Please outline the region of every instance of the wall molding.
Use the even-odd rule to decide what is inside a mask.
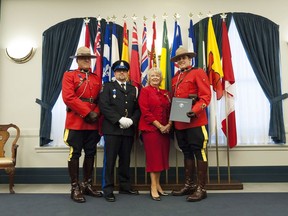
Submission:
[[[246,182],[288,182],[288,166],[265,166],[257,167],[231,167],[230,171],[231,175],[231,180],[239,181],[243,183]],[[69,183],[69,179],[68,168],[64,167],[60,168],[16,168],[15,177],[15,184],[64,184]],[[145,183],[145,168],[140,166],[137,170],[137,183],[141,184]],[[171,167],[168,172],[168,183],[176,183],[176,176],[175,167]],[[210,167],[209,169],[210,179],[213,180],[217,179],[217,171],[216,167]],[[0,184],[8,184],[8,175],[2,170],[4,172],[0,172]],[[227,179],[227,167],[220,167],[220,179],[224,180]],[[179,167],[179,183],[183,184],[182,183],[184,176],[184,171],[183,167]],[[101,178],[102,168],[97,168],[96,182],[101,183]],[[131,168],[131,180],[134,181],[134,168]],[[80,179],[82,179],[82,170],[80,167]],[[161,176],[163,181],[165,177],[164,172]]]

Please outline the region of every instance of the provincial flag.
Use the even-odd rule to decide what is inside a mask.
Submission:
[[[190,25],[188,31],[188,51],[191,52],[196,52],[196,41],[195,36],[193,22],[191,18],[190,20]],[[195,57],[193,57],[192,60],[192,66],[195,66]]]
[[[156,67],[158,66],[157,61],[156,50],[155,46],[156,42],[156,23],[154,19],[152,26],[153,32],[152,38],[152,42],[151,46],[150,55],[149,57],[150,61],[149,68]]]
[[[113,21],[112,29],[111,44],[111,65],[113,65],[113,63],[119,60],[120,60],[119,53],[119,49],[118,38],[116,30],[116,25]],[[114,73],[115,72],[111,71],[111,76],[114,77]]]
[[[182,41],[181,30],[180,26],[179,26],[177,21],[175,21],[174,30],[174,34],[173,41],[172,45],[171,58],[175,56],[176,55],[176,51],[179,47],[183,45]],[[170,63],[171,65],[171,77],[174,77],[175,72],[179,69],[178,68],[177,63],[172,62]]]
[[[196,63],[197,67],[202,68],[205,72],[206,70],[206,60],[205,43],[204,36],[203,25],[203,21],[200,20],[199,23],[198,40],[197,54],[196,59]]]
[[[162,89],[171,90],[171,79],[170,64],[169,45],[168,35],[167,28],[166,20],[164,20],[163,27],[163,33],[162,46],[160,63],[160,67],[162,74],[162,79],[163,77],[160,87]]]
[[[123,38],[122,49],[122,53],[121,60],[124,60],[129,63],[129,51],[128,46],[129,42],[128,41],[128,37],[127,26],[126,21],[124,21],[123,32]]]
[[[142,35],[142,41],[141,58],[141,82],[143,87],[145,87],[147,84],[147,79],[148,63],[149,63],[148,58],[147,41],[147,29],[145,21],[143,25],[144,25]]]
[[[89,48],[90,48],[90,35],[89,24],[89,20],[87,21],[85,20],[89,18],[87,18],[84,20],[85,24],[85,46]]]
[[[130,78],[132,85],[136,86],[139,90],[141,87],[141,75],[140,71],[139,54],[138,42],[137,27],[136,22],[133,22],[132,41],[131,59],[130,64]]]
[[[93,49],[94,54],[96,57],[95,62],[94,73],[95,73],[100,77],[102,77],[102,70],[103,72],[102,64],[101,47],[101,23],[99,20],[97,24],[97,29],[96,36],[94,42],[94,51]]]
[[[111,38],[109,23],[107,21],[105,31],[104,43],[103,54],[103,69],[102,82],[105,83],[111,81],[111,69],[110,56]]]
[[[227,139],[228,146],[231,148],[235,147],[237,144],[237,130],[236,126],[235,107],[235,103],[234,99],[235,93],[235,81],[232,63],[231,57],[231,53],[229,40],[227,28],[225,20],[223,18],[222,25],[222,62],[224,75],[223,78],[223,82],[225,93],[226,91],[225,98],[226,107],[225,112],[226,118],[222,120],[221,125],[222,123],[222,130],[225,135],[226,135]]]
[[[220,59],[220,55],[213,26],[211,16],[208,21],[208,28],[207,49],[207,63],[208,67],[207,70],[210,82],[210,85],[212,85],[213,89],[216,93],[217,100],[220,100],[223,95],[223,90],[222,86],[221,79],[223,76],[223,72]]]

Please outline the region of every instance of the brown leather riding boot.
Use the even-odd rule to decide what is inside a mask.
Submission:
[[[81,187],[81,192],[85,195],[96,197],[102,197],[103,195],[102,193],[97,191],[93,189],[92,184],[92,177],[94,162],[94,158],[86,158],[84,159],[83,168],[83,181],[81,184],[80,189]]]
[[[189,202],[194,202],[199,201],[203,199],[207,198],[207,193],[205,188],[207,179],[207,173],[208,163],[203,161],[197,161],[197,167],[198,183],[196,191],[191,195],[190,195],[185,199]]]
[[[71,199],[76,202],[81,203],[85,202],[86,201],[85,198],[82,193],[80,189],[78,181],[79,171],[79,160],[77,159],[70,159],[72,160],[68,161],[68,168],[71,181]]]
[[[173,196],[178,196],[189,195],[194,193],[196,189],[196,185],[194,183],[195,165],[195,160],[193,159],[184,159],[185,178],[185,183],[183,188],[182,188],[178,191],[173,190],[172,193]]]

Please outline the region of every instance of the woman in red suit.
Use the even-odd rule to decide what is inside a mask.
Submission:
[[[169,161],[170,139],[169,133],[173,122],[169,122],[169,118],[171,103],[171,98],[168,91],[160,89],[160,84],[162,80],[162,74],[159,68],[151,68],[148,72],[148,86],[143,88],[140,93],[139,100],[138,100],[141,111],[141,115],[139,125],[139,129],[142,135],[146,157],[146,172],[150,172],[151,186],[151,191],[150,195],[153,200],[159,201],[161,200],[159,195],[169,195],[163,191],[160,183],[160,177],[161,171],[169,169]]]

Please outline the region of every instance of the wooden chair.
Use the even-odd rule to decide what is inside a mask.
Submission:
[[[4,169],[9,176],[9,189],[11,194],[13,194],[16,192],[13,190],[14,184],[14,178],[16,162],[17,150],[18,146],[17,142],[20,136],[20,130],[16,125],[12,124],[8,124],[4,125],[0,125],[0,169]],[[13,138],[9,139],[10,138],[10,134],[8,130],[9,129],[13,128],[16,130],[15,138],[13,134]],[[8,152],[8,150],[11,145],[11,155],[10,153],[5,155],[5,148]],[[6,147],[5,146],[6,143]]]

